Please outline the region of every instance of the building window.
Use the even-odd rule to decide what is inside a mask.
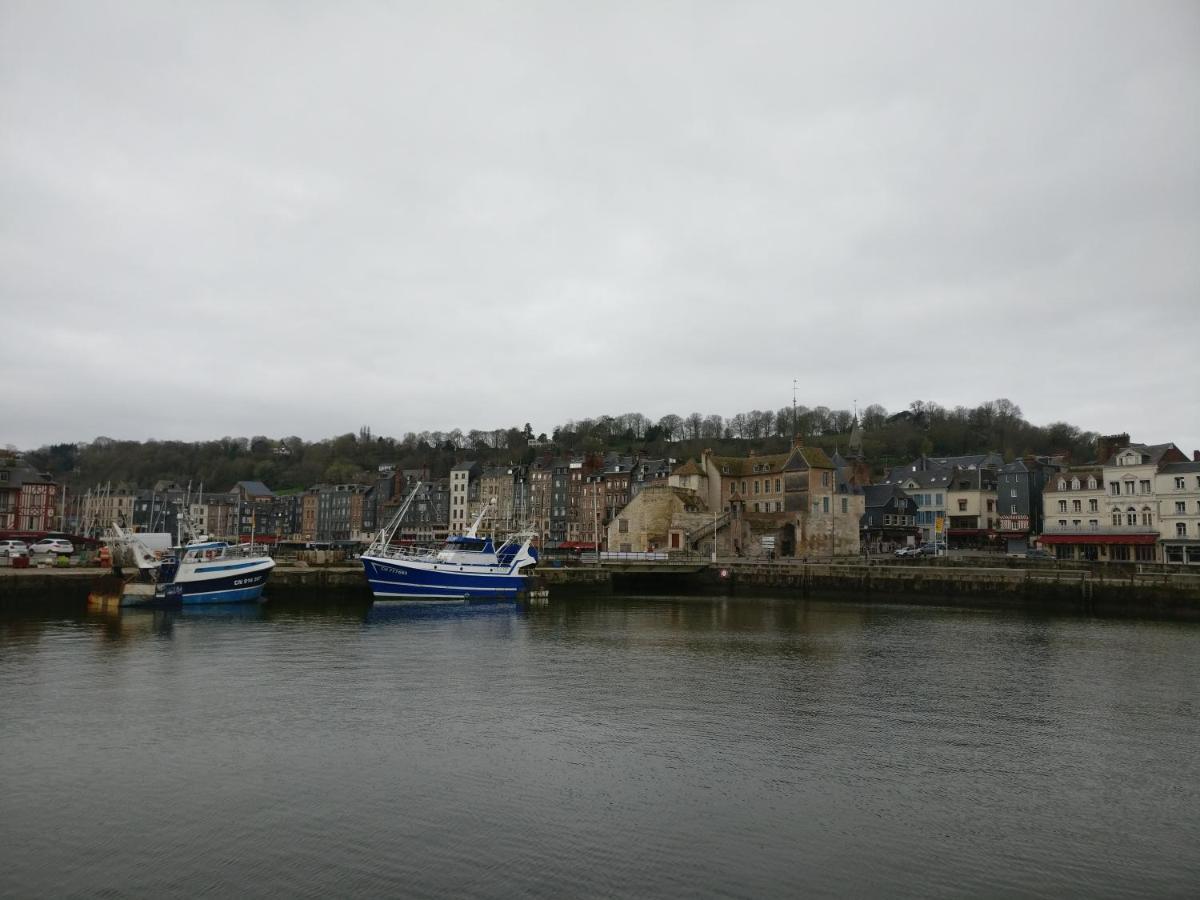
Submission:
[[[958,499],[958,511],[962,512],[966,511],[967,505],[967,499]]]
[[[1097,487],[1097,480],[1093,477],[1089,477],[1088,482],[1088,490],[1095,490]]]
[[[1186,514],[1186,505],[1184,501],[1176,501],[1175,506],[1175,510],[1176,514],[1181,515]]]
[[[754,486],[754,494],[757,495],[760,493],[760,482],[756,479],[753,484]]]
[[[1137,524],[1137,515],[1135,510],[1129,509],[1126,514],[1126,524],[1132,526]]]
[[[1098,512],[1098,500],[1093,498],[1089,500],[1089,512]]]
[[[1185,481],[1184,477],[1175,477],[1174,481],[1176,490],[1185,490]]]
[[[830,506],[829,502],[830,498],[826,496],[822,498],[823,500],[823,512],[827,514],[830,512]]]
[[[1187,527],[1186,523],[1182,522],[1176,522],[1176,537],[1187,537]]]
[[[1058,500],[1058,511],[1061,513],[1065,513],[1067,510],[1067,500]]]
[[[1142,524],[1145,526],[1150,526],[1153,524],[1152,515],[1148,508],[1144,508],[1142,512]]]
[[[1010,514],[1016,515],[1018,511],[1018,508],[1016,504],[1014,504],[1010,506]]]
[[[1073,478],[1071,482],[1071,490],[1079,490],[1080,486],[1080,482],[1078,478]]]
[[[1143,479],[1139,483],[1139,489],[1140,493],[1147,494],[1151,493],[1151,481]]]
[[[1010,497],[1015,499],[1018,495],[1017,491],[1015,488],[1010,490]]]
[[[1057,487],[1058,491],[1065,491],[1067,486],[1065,479],[1059,479]]]
[[[628,520],[623,518],[618,520],[619,525],[618,530],[620,534],[628,533]]]
[[[1080,512],[1082,507],[1081,506],[1081,500],[1075,499],[1073,502],[1073,508],[1072,506],[1074,512]]]
[[[1098,531],[1098,520],[1094,520],[1089,520],[1089,527],[1091,531]]]
[[[1114,481],[1110,485],[1111,494],[1114,496],[1119,496],[1121,492],[1119,482]]]
[[[1115,526],[1121,526],[1121,514],[1119,510],[1113,510],[1112,515],[1112,524]]]
[[[844,497],[841,500],[841,510],[843,514],[848,513],[848,498]]]

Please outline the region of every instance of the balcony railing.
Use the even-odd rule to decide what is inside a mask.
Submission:
[[[1069,524],[1065,526],[1048,522],[1044,524],[1043,534],[1106,534],[1110,535],[1139,534],[1159,534],[1158,526],[1141,524],[1135,525],[1114,525],[1110,522],[1101,521],[1097,526],[1093,527],[1086,523],[1078,525]]]

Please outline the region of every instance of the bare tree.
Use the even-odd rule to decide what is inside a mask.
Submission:
[[[882,405],[876,404],[871,404],[863,410],[861,418],[861,423],[864,429],[869,430],[876,430],[884,426],[888,417],[888,412]]]
[[[658,421],[657,426],[669,441],[674,441],[681,430],[683,424],[683,420],[680,416],[673,414],[667,414]]]

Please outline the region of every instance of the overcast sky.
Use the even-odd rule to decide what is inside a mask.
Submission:
[[[1200,10],[1198,2],[794,3],[11,2],[0,3],[0,446],[110,438],[206,439],[229,435],[328,437],[370,425],[376,434],[554,424],[603,413],[732,413],[790,405],[795,377],[802,405],[905,407],[916,398],[951,406],[1007,396],[1036,424],[1064,419],[1083,428],[1200,449]]]

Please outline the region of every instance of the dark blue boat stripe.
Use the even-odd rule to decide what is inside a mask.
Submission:
[[[262,560],[256,560],[234,564],[218,566],[208,566],[198,567],[193,571],[198,572],[209,572],[235,570],[261,565]]]

